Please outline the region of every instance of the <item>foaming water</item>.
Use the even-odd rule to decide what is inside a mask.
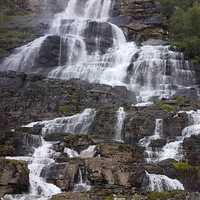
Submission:
[[[47,136],[53,134],[65,133],[80,134],[87,134],[88,130],[90,127],[93,121],[96,114],[96,113],[95,109],[85,109],[83,112],[75,115],[66,117],[56,118],[52,120],[42,121],[37,122],[33,122],[25,126],[26,127],[32,127],[38,125],[39,125],[43,126],[42,130],[42,134],[43,136]]]
[[[147,162],[154,162],[155,158],[156,160],[159,152],[153,150],[151,146],[150,145],[153,140],[157,140],[161,138],[163,129],[163,120],[161,119],[156,119],[155,124],[154,134],[151,136],[146,137],[140,140],[139,143],[141,146],[145,147],[145,152],[146,156],[145,157],[147,158],[145,158]]]
[[[30,190],[28,194],[16,195],[7,195],[2,199],[7,200],[47,200],[51,198],[51,196],[62,192],[61,191],[57,186],[46,182],[44,178],[40,177],[41,172],[44,167],[54,163],[54,161],[52,158],[54,151],[50,148],[52,148],[52,144],[47,142],[42,139],[42,145],[39,147],[35,149],[34,153],[31,158],[21,157],[13,157],[15,158],[9,157],[9,159],[15,159],[28,161],[28,167],[30,171],[29,174],[30,187],[29,191]]]
[[[90,158],[94,157],[94,156],[96,153],[96,145],[90,145],[89,147],[81,151],[80,154],[76,151],[72,149],[66,147],[65,149],[64,147],[64,153],[66,153],[69,157],[70,158],[74,158],[78,157],[83,158]]]
[[[126,114],[123,107],[120,107],[117,112],[117,120],[115,128],[115,140],[121,142],[123,142],[122,136],[122,132],[125,118],[126,116]]]
[[[184,187],[182,183],[176,179],[172,179],[164,175],[151,174],[147,172],[146,173],[147,178],[148,176],[149,182],[148,187],[145,189],[148,191],[152,191],[161,192],[165,191],[180,190],[184,190]]]
[[[183,142],[185,138],[188,138],[192,136],[193,135],[199,135],[200,133],[200,111],[198,110],[196,111],[190,111],[185,113],[187,113],[190,125],[183,129],[182,132],[182,136],[176,138],[176,140],[168,143],[164,146],[159,154],[158,159],[158,161],[164,160],[169,158],[174,159],[178,161],[182,159],[183,158],[182,145]]]
[[[50,78],[63,79],[67,80],[75,78],[92,82],[114,86],[124,86],[128,89],[136,93],[138,102],[147,102],[151,97],[168,98],[175,94],[178,89],[188,89],[195,85],[194,73],[191,69],[189,62],[184,60],[183,54],[171,51],[169,46],[153,45],[144,45],[140,47],[133,42],[127,42],[126,38],[122,30],[117,26],[109,22],[109,20],[112,4],[112,0],[89,0],[85,1],[73,0],[69,0],[64,9],[61,13],[56,14],[52,20],[48,34],[28,44],[15,50],[13,54],[4,60],[2,64],[1,70],[13,70],[26,72],[45,73]],[[41,65],[37,66],[37,59],[44,59],[39,56],[41,48],[49,35],[60,37],[60,48],[58,62],[55,66],[47,67],[43,68]]]

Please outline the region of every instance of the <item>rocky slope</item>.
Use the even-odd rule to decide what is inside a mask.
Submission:
[[[192,124],[188,115],[187,111],[200,109],[200,102],[193,95],[193,88],[190,95],[177,96],[170,100],[153,100],[153,105],[137,107],[136,102],[136,94],[121,86],[113,87],[107,85],[93,84],[76,79],[67,81],[52,79],[48,79],[41,75],[21,73],[11,71],[7,72],[0,72],[0,186],[0,198],[5,194],[13,194],[27,192],[30,187],[28,177],[29,172],[27,162],[5,159],[6,156],[32,156],[35,149],[42,145],[42,137],[53,144],[49,151],[53,151],[53,157],[56,161],[43,169],[40,175],[48,182],[60,187],[63,193],[53,196],[51,200],[110,200],[114,199],[147,200],[200,200],[200,183],[199,179],[200,161],[199,152],[200,148],[198,128],[196,134],[183,139],[182,150],[183,157],[178,161],[171,159],[166,159],[152,163],[145,162],[149,155],[145,146],[141,144],[141,140],[145,141],[151,138],[148,146],[152,152],[152,160],[157,152],[161,153],[166,144],[173,142],[182,135],[182,131]],[[42,35],[49,29],[49,19],[54,14],[61,11],[66,1],[50,1],[48,5],[36,0],[30,0],[16,1],[16,6],[10,6],[10,0],[4,6],[0,4],[3,14],[3,19],[0,23],[0,59],[7,55],[16,47],[23,45],[37,37]],[[126,35],[128,40],[140,43],[149,39],[155,43],[155,38],[160,45],[161,39],[166,39],[165,22],[161,15],[159,3],[153,0],[117,0],[113,6],[111,21],[121,27]],[[46,67],[53,67],[59,63],[60,36],[48,36],[40,51],[36,66],[42,68],[42,74],[45,74]],[[172,180],[176,179],[182,183],[186,191],[160,192],[152,192],[149,188],[150,181],[147,172],[154,175],[168,176]],[[95,109],[95,115],[86,132],[80,132],[82,124],[87,123],[87,118],[82,121],[73,129],[74,124],[78,121],[77,116],[87,108]],[[107,24],[101,24],[104,28],[103,34],[107,39],[100,41],[102,53],[112,44],[110,35],[111,29]],[[121,126],[120,134],[122,141],[116,140],[119,107],[123,107],[125,114],[124,120]],[[159,138],[151,137],[156,131],[156,122],[159,118],[163,120]],[[71,124],[72,128],[58,129],[63,117],[68,118],[63,122]],[[94,39],[92,35],[85,45],[89,52],[93,47]],[[98,33],[97,23],[91,25],[96,27],[90,35]],[[32,122],[38,122],[31,126],[23,126]],[[85,187],[91,187],[91,191],[85,191]],[[89,28],[84,34],[90,34]],[[77,132],[69,132],[77,128]],[[86,151],[92,147],[92,151]],[[68,59],[64,57],[63,62]],[[57,125],[53,124],[56,120]]]

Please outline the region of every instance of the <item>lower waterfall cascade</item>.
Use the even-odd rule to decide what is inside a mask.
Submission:
[[[52,184],[48,183],[46,183],[44,178],[40,177],[41,172],[44,167],[54,163],[54,161],[52,158],[53,154],[52,145],[51,143],[47,142],[43,139],[42,140],[42,145],[35,149],[35,150],[31,158],[28,159],[28,161],[29,165],[28,165],[30,172],[29,176],[30,184],[29,194],[19,195],[7,195],[2,199],[5,200],[29,200],[33,199],[44,200],[48,200],[52,195],[56,194],[61,193],[61,190],[56,186]],[[26,157],[11,157],[8,159],[18,159],[27,161]]]

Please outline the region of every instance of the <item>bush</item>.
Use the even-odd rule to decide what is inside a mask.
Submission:
[[[160,0],[162,7],[163,14],[168,20],[169,30],[169,34],[172,45],[176,47],[179,50],[184,52],[187,57],[193,61],[193,63],[198,64],[200,63],[200,1],[194,0]]]

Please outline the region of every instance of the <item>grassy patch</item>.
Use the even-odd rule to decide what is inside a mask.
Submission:
[[[183,200],[185,199],[185,195],[184,192],[180,191],[174,191],[170,192],[152,192],[148,194],[148,200],[170,200],[168,199],[175,200]]]

